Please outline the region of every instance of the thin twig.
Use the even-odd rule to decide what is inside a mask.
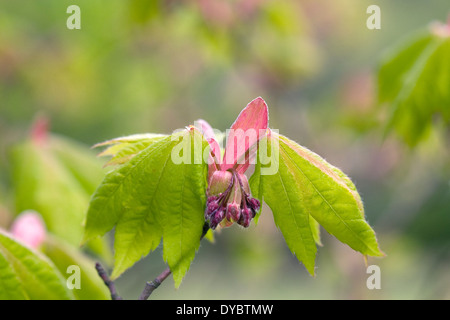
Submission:
[[[116,290],[114,282],[110,279],[105,270],[100,263],[97,262],[95,266],[97,272],[102,279],[105,284],[108,288],[110,292],[112,301],[113,300],[123,300],[122,297],[119,296]]]
[[[147,300],[154,290],[159,287],[164,280],[171,274],[171,270],[168,266],[161,274],[152,281],[150,282],[146,282],[146,285],[139,298],[139,300]]]
[[[146,282],[146,284],[139,298],[139,300],[147,300],[154,290],[159,287],[164,280],[171,274],[171,270],[168,266],[163,272],[152,281],[150,282]],[[204,236],[205,236],[209,229],[209,224],[205,221],[200,239],[201,240],[202,240]]]
[[[168,266],[164,271],[151,282],[146,282],[146,285],[139,298],[139,300],[147,300],[154,290],[159,287],[164,280],[171,274],[171,270]],[[111,280],[105,270],[100,263],[97,262],[95,266],[98,274],[108,288],[110,292],[112,300],[123,300],[123,298],[119,296],[116,290],[114,282]],[[209,223],[205,222],[200,239],[201,241],[209,229]]]

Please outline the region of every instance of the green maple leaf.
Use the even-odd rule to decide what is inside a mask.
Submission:
[[[156,248],[163,238],[163,258],[168,264],[173,274],[175,285],[179,286],[190,265],[199,246],[204,223],[203,210],[204,212],[207,166],[201,156],[208,144],[197,130],[191,128],[169,136],[148,140],[139,138],[140,149],[130,160],[107,174],[104,180],[93,195],[86,219],[84,241],[104,234],[115,226],[115,260],[112,278],[115,279],[136,262]],[[175,163],[172,157],[177,147],[182,147],[176,155],[183,157],[184,163]],[[113,152],[120,152],[124,150],[119,148]],[[199,146],[200,152],[193,152]]]
[[[317,251],[316,244],[320,244],[319,224],[332,235],[355,250],[365,255],[376,256],[384,256],[378,247],[374,231],[365,220],[363,205],[359,195],[353,183],[343,172],[328,163],[316,154],[283,136],[272,132],[266,137],[268,150],[278,150],[279,153],[269,155],[270,161],[264,160],[265,165],[261,164],[261,160],[256,164],[255,171],[250,180],[252,194],[265,201],[272,211],[275,223],[282,233],[289,248],[305,266],[310,273],[314,275],[315,256]],[[277,172],[272,174],[262,174],[262,170],[269,164],[278,167]]]
[[[227,144],[225,152],[220,149],[211,127],[203,120],[197,122],[198,128],[192,127],[169,136],[139,135],[114,139],[99,145],[109,147],[101,154],[113,156],[111,164],[121,164],[107,174],[104,180],[93,195],[86,219],[84,241],[103,235],[115,227],[115,261],[112,279],[116,278],[140,259],[152,251],[163,241],[163,257],[173,274],[175,285],[179,286],[194,257],[207,221],[212,229],[229,226],[235,222],[247,228],[253,216],[256,221],[260,214],[260,203],[264,200],[272,210],[276,225],[281,231],[289,248],[314,276],[316,248],[320,244],[320,226],[341,241],[364,255],[383,256],[373,230],[365,219],[363,204],[354,184],[344,173],[314,153],[287,138],[268,129],[268,113],[267,106],[261,97],[251,101],[240,114],[230,129],[241,129],[229,133],[232,141],[241,139],[246,148],[235,148],[235,143]],[[249,182],[244,174],[253,158],[253,152],[258,152],[254,173]],[[246,130],[257,130],[258,134],[250,135],[248,139],[238,133]],[[264,158],[260,151],[265,151],[263,145],[270,151]],[[248,183],[254,198],[249,194]]]

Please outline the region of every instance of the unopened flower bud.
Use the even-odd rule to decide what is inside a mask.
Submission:
[[[233,175],[231,172],[227,171],[215,171],[209,180],[207,194],[210,196],[216,196],[225,192],[230,186],[234,179],[233,180]]]
[[[232,202],[234,203],[229,203],[227,206],[226,215],[226,219],[231,222],[234,222],[239,220],[240,216],[240,206],[236,203]]]
[[[248,180],[246,176],[231,170],[229,171],[217,171],[213,173],[209,181],[207,193],[208,197],[205,210],[205,220],[209,222],[210,228],[214,229],[219,225],[223,228],[231,225],[235,222],[245,227],[249,226],[251,221],[255,216],[260,207],[260,202],[256,199],[251,198]]]
[[[247,201],[248,201],[247,203],[248,207],[252,209],[253,213],[253,217],[255,216],[257,211],[259,211],[260,207],[260,202],[259,200],[255,198],[251,198],[249,197]]]
[[[211,216],[210,221],[210,227],[212,230],[216,229],[217,225],[224,219],[225,215],[224,209],[220,208]]]
[[[246,228],[249,227],[251,219],[253,218],[253,214],[251,209],[249,208],[245,208],[241,210],[240,218],[238,222],[238,224]]]
[[[208,198],[206,206],[205,215],[205,219],[209,219],[210,215],[219,208],[219,204],[217,198],[218,197],[212,196]]]

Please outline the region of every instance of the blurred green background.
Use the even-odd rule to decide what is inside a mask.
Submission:
[[[28,137],[36,117],[48,118],[51,131],[79,142],[88,148],[95,143],[119,136],[144,132],[169,133],[202,118],[219,130],[227,130],[243,107],[255,97],[262,96],[269,105],[270,126],[319,154],[349,175],[355,183],[364,201],[367,219],[376,232],[382,249],[388,256],[382,259],[369,258],[368,263],[381,266],[381,290],[368,290],[366,284],[367,275],[363,257],[322,231],[324,246],[318,250],[316,278],[312,278],[289,251],[267,208],[263,212],[259,224],[244,230],[235,226],[216,233],[214,244],[204,241],[181,287],[175,291],[170,279],[154,292],[152,299],[450,299],[450,222],[449,135],[434,129],[416,148],[410,148],[393,134],[383,138],[387,110],[377,103],[376,73],[379,62],[385,52],[418,30],[424,29],[433,21],[445,21],[450,11],[448,0],[399,0],[395,1],[327,0],[276,1],[272,0],[190,0],[124,0],[120,1],[80,0],[24,0],[18,1],[0,0],[0,226],[7,228],[21,207],[16,198],[21,173],[12,176],[14,165],[9,151]],[[118,292],[126,299],[136,299],[147,281],[153,279],[165,268],[159,248],[117,280]],[[381,30],[366,29],[367,7],[375,3],[381,7]],[[81,30],[68,30],[66,8],[74,3],[81,8]],[[61,202],[61,195],[54,191],[48,198]]]

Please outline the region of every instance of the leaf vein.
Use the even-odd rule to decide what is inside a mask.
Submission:
[[[360,238],[356,232],[351,228],[350,228],[346,222],[346,220],[342,218],[340,214],[338,214],[334,208],[321,193],[317,188],[315,185],[303,171],[294,161],[290,155],[289,155],[285,149],[285,147],[281,144],[282,150],[283,148],[283,153],[288,157],[290,161],[302,174],[309,182],[313,187],[316,192],[323,200],[326,204],[339,219],[350,232],[355,235],[355,237],[363,243],[365,247],[371,251],[370,247],[366,244],[364,240]],[[361,220],[365,221],[361,218],[357,219],[351,219],[354,220]]]

